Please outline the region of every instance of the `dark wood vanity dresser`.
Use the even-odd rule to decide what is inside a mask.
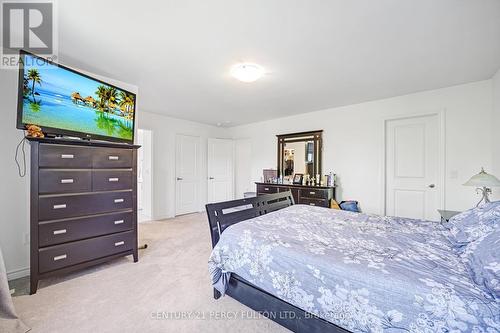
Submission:
[[[312,177],[316,175],[323,175],[322,168],[322,156],[323,150],[322,141],[323,130],[314,130],[316,131],[303,132],[277,135],[277,166],[275,179],[286,177],[293,179],[295,175],[303,176],[304,172]],[[335,186],[321,186],[294,184],[278,184],[274,182],[256,182],[256,191],[257,195],[269,194],[282,192],[290,190],[292,194],[295,203],[323,207],[330,207],[331,199],[335,200]],[[266,175],[264,175],[264,181],[266,181]]]
[[[335,198],[335,187],[319,186],[310,186],[291,184],[282,184],[264,183],[256,182],[257,191],[257,195],[283,192],[290,190],[292,193],[295,203],[323,207],[330,207],[330,200]]]
[[[137,232],[137,146],[104,142],[92,142],[81,140],[53,139],[30,139],[31,151],[31,195],[30,230],[31,234],[30,265],[30,289],[31,295],[37,291],[39,279],[76,270],[110,260],[122,256],[133,255],[134,262],[138,260]]]

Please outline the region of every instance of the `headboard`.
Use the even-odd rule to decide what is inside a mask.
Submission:
[[[291,191],[287,191],[278,193],[262,195],[255,197],[228,201],[224,202],[208,204],[206,206],[213,248],[219,240],[221,233],[228,227],[239,222],[263,215],[295,204]]]

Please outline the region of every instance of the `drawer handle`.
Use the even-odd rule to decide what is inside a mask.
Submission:
[[[311,206],[315,206],[315,203],[310,203]]]
[[[263,189],[266,191],[269,191],[269,188],[267,187]]]
[[[115,247],[124,245],[126,243],[124,241],[120,241],[115,243],[114,244]]]
[[[52,259],[55,261],[63,260],[67,258],[67,255],[65,254],[57,256],[56,256]]]
[[[61,154],[61,158],[64,159],[73,159],[74,157],[74,155],[72,154]]]
[[[124,220],[117,220],[115,221],[114,222],[115,225],[123,224],[124,222]]]
[[[60,183],[61,182],[63,184],[70,184],[74,183],[74,179],[61,179]]]
[[[108,181],[111,182],[118,182],[119,180],[119,178],[109,178]]]
[[[53,205],[53,209],[65,209],[67,207],[66,204],[56,204],[58,205]]]
[[[62,229],[58,230],[54,230],[53,233],[54,235],[65,234],[66,234],[67,230],[65,229]]]
[[[119,160],[119,156],[115,156],[111,155],[107,157],[109,158],[107,159],[112,160]]]
[[[310,191],[309,194],[314,195],[316,193],[314,191]]]
[[[124,199],[122,198],[118,199],[114,199],[114,203],[120,203],[124,202]]]

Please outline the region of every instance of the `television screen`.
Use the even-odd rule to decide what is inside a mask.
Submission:
[[[20,55],[21,59],[19,78],[19,101],[17,123],[17,128],[24,129],[27,124],[33,124],[41,127],[43,132],[56,135],[66,135],[87,138],[92,138],[133,143],[136,95],[112,85],[60,65],[48,62],[44,59],[23,51]]]

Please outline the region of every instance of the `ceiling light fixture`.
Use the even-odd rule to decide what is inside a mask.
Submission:
[[[249,83],[257,80],[262,77],[265,73],[264,68],[259,65],[252,63],[240,63],[233,66],[231,70],[231,75],[235,78],[240,81]]]

